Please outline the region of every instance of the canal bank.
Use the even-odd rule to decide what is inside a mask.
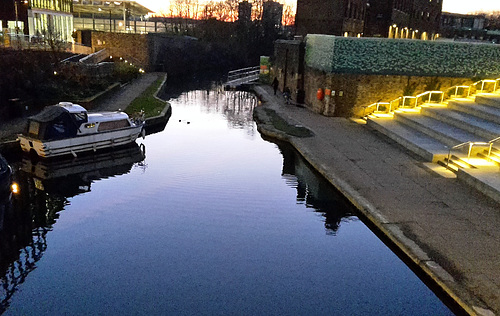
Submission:
[[[445,179],[429,171],[419,159],[397,145],[368,129],[366,125],[360,125],[343,118],[325,117],[295,106],[285,104],[282,95],[273,95],[272,88],[267,86],[256,86],[255,91],[264,105],[256,109],[254,115],[260,132],[267,136],[287,141],[293,145],[309,163],[342,193],[378,231],[382,233],[415,267],[431,279],[434,284],[460,307],[454,312],[475,315],[497,315],[500,311],[500,272],[498,268],[500,261],[500,233],[498,229],[500,222],[499,205],[480,193],[454,179]],[[292,136],[278,129],[271,123],[270,110],[286,121],[289,127],[307,128],[314,135],[302,137]]]

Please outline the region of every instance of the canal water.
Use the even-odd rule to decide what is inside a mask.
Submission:
[[[215,90],[197,90],[180,94],[171,100],[173,113],[165,130],[138,141],[141,145],[88,157],[42,164],[24,160],[16,163],[16,180],[20,185],[20,193],[12,198],[5,197],[0,203],[0,313],[7,315],[72,315],[84,314],[119,315],[452,315],[450,311],[415,275],[409,268],[356,217],[356,211],[306,164],[294,150],[283,144],[276,144],[262,139],[252,119],[252,109],[259,104],[252,95],[244,92],[222,92]]]

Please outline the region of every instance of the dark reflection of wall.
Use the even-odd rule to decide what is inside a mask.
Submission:
[[[199,86],[194,90],[184,91],[186,90],[175,90],[175,87],[167,87],[165,96],[168,100],[172,98],[178,103],[187,103],[194,102],[198,103],[202,100],[201,106],[206,113],[220,113],[224,115],[230,128],[237,129],[246,129],[250,135],[255,134],[255,125],[253,119],[253,111],[258,103],[257,97],[253,93],[246,91],[225,91],[221,82],[212,81]]]
[[[0,315],[8,308],[10,299],[17,289],[24,281],[27,275],[36,268],[36,263],[42,256],[47,247],[46,236],[56,222],[59,217],[59,213],[69,204],[69,198],[78,194],[90,191],[91,182],[106,178],[129,173],[133,166],[143,167],[144,152],[139,146],[135,145],[106,152],[70,159],[34,162],[26,159],[15,166],[17,170],[14,175],[15,181],[20,185],[20,194],[13,196],[9,195],[0,199]]]
[[[297,192],[297,201],[301,203],[305,203],[307,207],[311,208],[318,212],[322,213],[325,219],[325,226],[329,234],[335,234],[339,228],[342,221],[349,220],[353,220],[355,215],[355,209],[337,190],[320,175],[306,162],[302,158],[296,150],[288,144],[277,144],[283,156],[283,164],[282,177],[286,180],[288,185],[296,188]]]
[[[192,78],[181,80],[178,78],[172,77],[168,77],[166,84],[160,93],[159,97],[165,100],[175,99],[185,92],[201,90],[212,90],[214,87],[223,86],[223,80],[224,74],[216,73],[208,73],[204,74],[194,75]]]

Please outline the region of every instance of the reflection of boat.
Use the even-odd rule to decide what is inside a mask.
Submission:
[[[135,141],[143,129],[143,123],[133,123],[125,112],[116,112],[87,113],[86,109],[79,105],[66,102],[62,102],[57,105],[47,107],[39,114],[28,119],[27,129],[24,135],[19,136],[21,147],[24,152],[34,152],[41,157],[51,157],[71,154],[75,157],[78,152],[94,150],[124,145]]]
[[[6,160],[0,154],[0,196],[3,195],[10,190],[11,181],[12,175],[12,171]]]
[[[88,155],[75,158],[70,158],[62,160],[52,161],[51,160],[34,162],[28,158],[23,159],[21,166],[21,170],[31,178],[36,189],[60,195],[66,197],[70,197],[82,193],[90,191],[90,186],[93,181],[128,173],[135,163],[143,161],[145,157],[143,148],[134,143],[130,145],[104,152],[99,152],[93,155]]]

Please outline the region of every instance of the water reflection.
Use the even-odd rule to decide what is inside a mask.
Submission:
[[[219,113],[223,115],[227,123],[229,128],[240,129],[246,129],[252,136],[255,132],[253,118],[253,109],[258,105],[258,99],[254,94],[246,91],[224,91],[222,85],[215,83],[203,90],[195,90],[183,93],[181,98],[175,100],[175,104],[181,104],[186,105],[195,103],[201,107],[202,113],[207,114],[214,114]]]
[[[23,159],[16,167],[15,177],[20,186],[20,194],[14,197],[10,194],[0,198],[0,315],[8,308],[10,300],[20,285],[24,282],[27,275],[36,268],[36,264],[41,258],[47,247],[47,234],[56,222],[61,211],[70,204],[68,198],[91,191],[91,183],[99,180],[128,173],[134,167],[145,168],[143,162],[145,157],[144,148],[134,143],[132,146],[88,156],[84,156],[73,159],[34,162],[28,159]]]
[[[283,165],[282,176],[288,185],[296,189],[297,193],[297,202],[322,214],[325,219],[325,223],[326,233],[335,236],[342,222],[353,221],[358,220],[352,211],[352,207],[339,192],[334,189],[325,179],[318,175],[302,157],[289,144],[278,144],[278,148],[283,156]]]

